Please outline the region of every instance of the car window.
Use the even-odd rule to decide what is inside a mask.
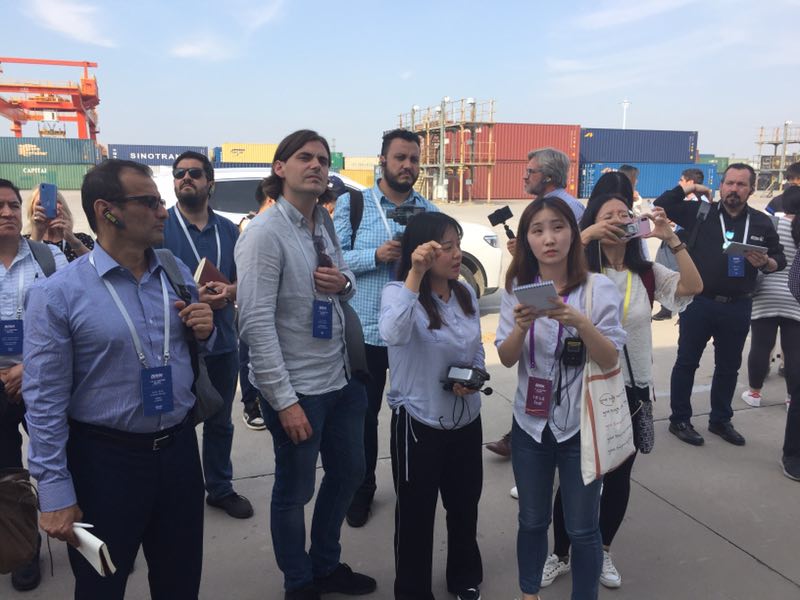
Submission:
[[[261,179],[217,181],[212,195],[210,201],[212,208],[221,212],[244,214],[258,209],[258,204],[255,198],[255,192],[261,180]]]

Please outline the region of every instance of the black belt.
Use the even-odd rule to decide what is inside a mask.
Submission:
[[[716,302],[723,303],[732,303],[742,299],[748,299],[752,298],[752,294],[748,293],[736,296],[729,296],[715,295],[703,293],[702,296]]]
[[[123,431],[102,426],[84,423],[69,418],[70,430],[92,438],[139,450],[158,451],[170,446],[184,429],[189,420],[191,411],[184,420],[177,425],[161,431],[149,433],[136,433]]]

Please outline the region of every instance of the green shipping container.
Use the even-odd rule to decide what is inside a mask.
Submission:
[[[85,164],[73,165],[41,165],[0,163],[0,178],[9,180],[22,190],[32,190],[41,183],[51,183],[57,185],[59,189],[70,190],[77,190],[81,187],[84,176],[93,166]]]
[[[99,148],[92,140],[68,138],[64,139],[58,138],[24,137],[20,138],[10,137],[0,137],[0,163],[23,164],[21,163],[48,165],[60,164],[67,165],[82,164],[86,163],[95,164],[101,160],[101,154]]]
[[[330,165],[331,170],[338,172],[344,168],[344,157],[343,153],[337,152],[332,152],[331,155],[331,167]]]

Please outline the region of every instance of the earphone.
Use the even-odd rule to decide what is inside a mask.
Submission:
[[[111,209],[106,209],[103,213],[104,218],[114,225],[116,227],[121,229],[125,227],[124,223],[115,216],[110,210]]]

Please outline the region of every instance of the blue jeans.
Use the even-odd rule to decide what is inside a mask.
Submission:
[[[222,397],[224,402],[223,407],[203,424],[202,456],[206,490],[210,498],[217,500],[234,493],[232,485],[233,469],[230,457],[234,432],[234,428],[231,417],[233,399],[236,391],[239,364],[238,351],[205,357],[210,380]]]
[[[559,445],[548,426],[542,433],[542,443],[538,443],[520,427],[514,419],[512,430],[512,464],[519,495],[519,527],[517,539],[517,550],[520,588],[524,594],[537,594],[541,587],[542,572],[548,553],[548,528],[550,523],[555,469],[558,466],[566,529],[572,545],[571,567],[573,588],[572,600],[595,600],[598,596],[599,578],[603,562],[601,533],[599,528],[600,480],[587,485],[583,484],[580,467],[580,433]]]
[[[736,386],[744,346],[750,327],[752,300],[744,298],[728,303],[722,303],[703,296],[697,296],[680,316],[677,358],[672,372],[670,397],[671,405],[670,421],[674,423],[689,422],[692,416],[691,397],[695,374],[708,341],[713,337],[715,365],[710,394],[711,408],[709,423],[721,424],[730,422],[733,415],[731,405]]]
[[[271,506],[271,534],[277,563],[284,575],[284,585],[287,592],[312,584],[313,579],[327,576],[338,566],[341,554],[340,530],[354,493],[363,481],[365,470],[363,435],[367,399],[363,384],[353,379],[344,388],[321,395],[299,396],[299,402],[312,428],[312,438],[295,445],[287,436],[276,413],[262,397],[261,406],[267,427],[272,434],[276,464]],[[324,473],[315,504],[311,528],[311,546],[307,553],[304,507],[314,495],[317,458],[321,455]]]

